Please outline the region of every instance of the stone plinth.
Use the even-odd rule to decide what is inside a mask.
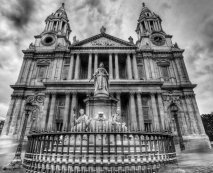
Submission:
[[[115,114],[116,112],[117,104],[118,100],[114,98],[110,97],[98,96],[100,97],[90,97],[84,100],[84,101],[86,104],[86,114],[93,118],[97,117],[99,112],[103,112],[104,115],[106,119],[111,119],[111,115]]]

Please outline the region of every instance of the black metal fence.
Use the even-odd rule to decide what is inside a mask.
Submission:
[[[28,145],[24,161],[24,167],[26,168],[26,172],[60,172],[64,173],[85,172],[136,172],[148,173],[157,172],[161,164],[172,163],[176,161],[175,146],[174,148],[173,137],[170,132],[154,132],[130,131],[122,129],[109,129],[105,128],[103,129],[90,129],[86,131],[77,129],[73,129],[69,132],[57,132],[35,133],[28,136]]]

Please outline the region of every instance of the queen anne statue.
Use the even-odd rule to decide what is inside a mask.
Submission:
[[[94,78],[94,85],[95,87],[94,96],[109,96],[109,75],[105,68],[104,69],[104,64],[101,62],[98,69],[96,71],[93,75],[93,76],[90,81]]]

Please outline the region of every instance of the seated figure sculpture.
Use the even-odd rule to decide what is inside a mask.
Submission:
[[[79,113],[80,113],[79,119],[78,117],[77,119],[75,113],[74,116],[74,123],[78,130],[83,130],[87,131],[89,127],[89,125],[91,120],[89,116],[85,114],[84,109],[80,109]]]

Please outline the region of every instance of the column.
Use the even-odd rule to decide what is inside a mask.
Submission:
[[[18,116],[20,113],[21,105],[22,101],[22,97],[20,96],[18,96],[17,99],[13,114],[11,123],[10,127],[9,134],[13,135],[15,133],[16,129],[15,128],[18,120]]]
[[[27,77],[30,69],[30,64],[31,66],[32,59],[28,59],[26,64],[24,72],[22,76],[23,76],[23,81],[21,82],[25,83],[27,81]]]
[[[174,58],[176,59],[173,61],[175,61],[175,65],[176,65],[179,76],[180,80],[180,82],[183,82],[184,80],[181,70],[181,69],[178,58]]]
[[[151,103],[152,107],[153,117],[152,122],[153,120],[153,127],[152,125],[153,129],[154,130],[159,130],[159,120],[158,115],[156,102],[155,95],[154,93],[151,93]]]
[[[161,126],[160,126],[162,130],[165,130],[164,124],[165,125],[164,123],[165,121],[164,108],[163,103],[162,96],[159,92],[157,95],[157,97],[159,110]]]
[[[95,56],[94,65],[94,73],[95,73],[98,67],[98,54],[96,52]]]
[[[141,131],[144,131],[144,120],[142,106],[141,94],[139,93],[137,93],[137,100],[138,114],[139,123],[139,127]]]
[[[68,76],[68,80],[71,80],[73,78],[73,74],[74,70],[73,71],[74,67],[74,54],[71,54],[70,64]]]
[[[175,77],[176,80],[179,85],[180,82],[180,76],[179,76],[177,68],[175,64],[174,60],[172,60],[171,63],[172,66],[174,71]]]
[[[41,125],[41,130],[47,130],[47,125],[48,115],[48,111],[50,99],[50,94],[48,93],[46,93],[44,103],[44,107],[43,116],[41,118],[41,123],[40,121]]]
[[[23,72],[25,68],[26,63],[26,59],[24,57],[21,68],[17,82],[18,83],[22,82],[21,81],[21,77],[22,79]]]
[[[201,117],[199,111],[195,97],[196,96],[192,97],[192,102],[195,110],[196,116],[198,122],[198,126],[200,131],[200,134],[204,135],[205,133],[206,135],[205,131]]]
[[[58,61],[58,65],[57,74],[57,80],[61,80],[61,76],[63,65],[63,60],[61,57]]]
[[[55,116],[54,118],[55,114],[55,109],[56,97],[56,93],[53,93],[52,95],[50,109],[48,121],[47,128],[49,130],[55,130],[55,126],[56,128],[55,123]]]
[[[115,54],[115,78],[118,79],[119,79],[119,67],[118,58],[118,54]]]
[[[192,104],[190,98],[191,96],[190,95],[186,95],[185,98],[186,102],[186,106],[189,114],[189,120],[191,124],[192,128],[192,133],[197,134],[199,134],[195,119],[194,118],[194,112],[192,106]]]
[[[63,130],[67,130],[69,125],[68,121],[69,119],[69,112],[70,98],[70,93],[66,93],[65,104],[65,108],[63,120]]]
[[[70,124],[72,128],[74,124],[74,119],[73,114],[74,116],[73,108],[75,107],[76,109],[77,103],[77,93],[75,92],[73,93],[72,94],[72,100],[70,114]]]
[[[137,55],[133,54],[133,60],[132,58],[133,62],[133,67],[134,75],[134,79],[138,80],[138,69],[137,65],[136,56]]]
[[[80,59],[79,54],[77,54],[75,68],[75,78],[73,79],[79,79],[79,74],[80,68],[79,70],[80,66]]]
[[[109,79],[113,79],[113,71],[112,58],[112,54],[109,54]]]
[[[131,63],[130,54],[127,54],[127,71],[128,79],[132,79],[132,67]]]
[[[147,62],[148,58],[144,58],[144,64],[146,76],[147,81],[149,79],[150,79],[149,73],[148,64]]]
[[[130,110],[130,114],[131,118],[130,116],[131,123],[130,121],[131,125],[131,129],[134,128],[134,130],[137,130],[137,124],[136,109],[135,104],[134,93],[131,92],[130,95],[130,105],[129,106]]]
[[[51,79],[54,80],[55,79],[56,67],[57,63],[57,59],[55,58],[53,62],[54,63],[53,66]]]
[[[30,85],[31,78],[34,67],[35,63],[36,62],[32,60],[29,71],[27,78],[26,82],[27,80],[27,85]]]
[[[184,115],[187,127],[185,131],[187,132],[186,135],[192,134],[193,132],[192,126],[189,118],[189,114],[186,106],[186,102],[184,96],[181,100],[181,103],[182,109],[184,113]]]
[[[10,120],[12,117],[13,110],[15,105],[15,99],[13,95],[11,98],[11,99],[10,103],[6,117],[6,118],[3,128],[1,136],[2,135],[8,135],[10,124]]]
[[[121,93],[120,92],[116,92],[116,98],[118,99],[117,106],[118,107],[119,107],[121,111]]]
[[[92,55],[90,52],[89,57],[89,58],[88,62],[89,60],[88,65],[88,80],[90,80],[92,75]]]

